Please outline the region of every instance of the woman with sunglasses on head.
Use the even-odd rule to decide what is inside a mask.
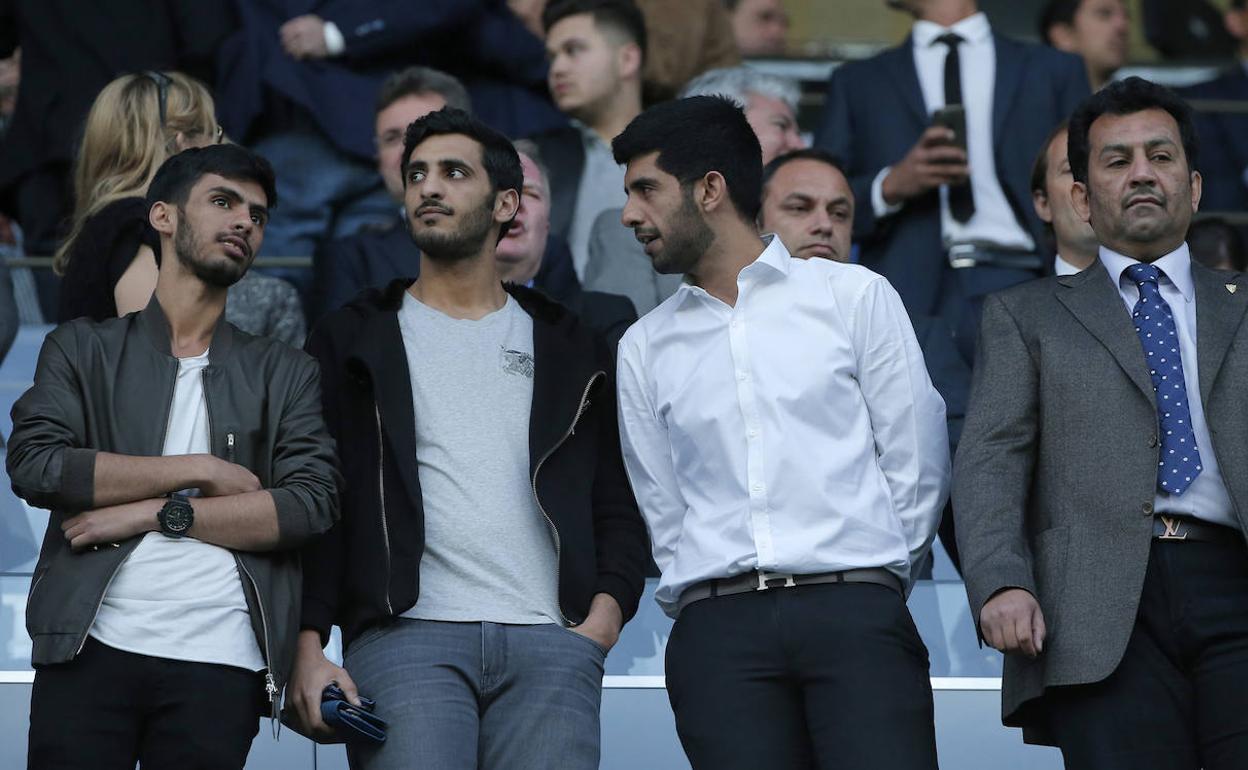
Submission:
[[[155,236],[147,225],[148,214],[144,199],[150,180],[164,160],[182,150],[221,141],[212,98],[204,84],[180,73],[146,72],[120,76],[102,89],[88,114],[74,168],[75,205],[70,232],[54,256],[53,268],[62,278],[58,322],[84,316],[100,321],[145,307],[156,285]]]
[[[177,72],[146,71],[117,78],[101,91],[88,115],[75,167],[75,208],[71,231],[54,258],[54,268],[62,277],[58,322],[84,316],[100,321],[145,308],[156,286],[158,239],[148,224],[148,211],[144,196],[155,172],[168,157],[189,148],[222,142],[223,137],[210,93],[201,82]],[[298,347],[306,337],[306,324],[296,289],[284,281],[250,272],[229,289],[226,319],[248,333],[273,337]]]

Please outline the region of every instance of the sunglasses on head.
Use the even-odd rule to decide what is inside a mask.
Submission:
[[[168,93],[173,80],[163,72],[152,70],[145,70],[139,74],[154,83],[158,90],[158,113],[161,127],[166,126],[167,114]],[[215,128],[214,143],[219,144],[223,141],[223,127],[218,124]]]

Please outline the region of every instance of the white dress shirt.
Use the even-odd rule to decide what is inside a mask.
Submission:
[[[1202,469],[1182,495],[1176,496],[1158,490],[1154,503],[1155,512],[1188,515],[1219,524],[1239,528],[1213,449],[1209,430],[1204,413],[1199,384],[1196,298],[1188,247],[1185,243],[1176,250],[1152,262],[1162,273],[1159,283],[1160,293],[1171,309],[1176,325],[1192,427],[1200,454]],[[1129,314],[1139,300],[1138,286],[1124,271],[1138,262],[1101,246],[1100,258],[1117,286]]]
[[[1081,269],[1066,261],[1059,253],[1054,256],[1054,269],[1055,275],[1059,276],[1072,275],[1081,272]]]
[[[929,21],[919,21],[914,24],[911,35],[914,61],[925,105],[929,114],[945,105],[944,82],[945,60],[950,48],[937,39],[950,31],[965,39],[958,47],[963,103],[965,108],[969,166],[975,212],[967,222],[961,223],[953,218],[948,203],[948,186],[940,187],[942,234],[944,245],[970,244],[1031,251],[1036,247],[1033,239],[1019,222],[1002,189],[995,164],[993,122],[996,55],[992,32],[987,16],[981,11],[946,28]],[[872,190],[873,209],[879,218],[898,212],[904,204],[889,205],[884,202],[881,184],[890,169],[886,168],[875,179]]]
[[[949,489],[950,464],[944,404],[929,379],[921,352],[899,296],[885,279],[858,265],[794,258],[775,236],[757,260],[740,271],[736,306],[730,306],[689,283],[628,329],[619,346],[618,376],[620,423],[625,466],[651,535],[655,559],[662,572],[655,599],[673,617],[680,594],[694,583],[760,569],[803,575],[854,568],[885,567],[909,585],[911,567],[930,548]]]

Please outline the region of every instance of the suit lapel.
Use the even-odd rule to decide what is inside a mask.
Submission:
[[[993,137],[999,147],[1004,135],[1006,119],[1018,92],[1023,89],[1020,86],[1026,52],[1014,42],[999,36],[993,35],[996,65],[993,105]]]
[[[1202,402],[1208,404],[1213,386],[1229,348],[1242,322],[1248,303],[1248,286],[1241,282],[1242,274],[1219,273],[1204,267],[1193,261],[1191,268],[1196,295],[1198,372]],[[1227,290],[1228,285],[1237,286],[1238,290],[1234,292]]]
[[[1129,314],[1125,311],[1122,298],[1103,264],[1098,260],[1091,268],[1078,274],[1059,278],[1059,283],[1065,288],[1057,293],[1057,298],[1093,336],[1105,346],[1131,380],[1155,408],[1155,397],[1151,380],[1145,361],[1142,348]]]
[[[885,70],[896,86],[902,102],[907,106],[923,127],[929,123],[929,118],[921,90],[913,53],[913,40],[911,36],[907,36],[906,40],[898,47],[886,51],[881,58]]]

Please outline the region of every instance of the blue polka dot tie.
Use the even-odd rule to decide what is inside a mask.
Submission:
[[[1178,336],[1172,310],[1160,293],[1158,281],[1162,271],[1150,264],[1136,264],[1127,268],[1127,276],[1137,284],[1140,297],[1133,309],[1133,322],[1145,353],[1158,408],[1161,450],[1158,471],[1158,489],[1174,495],[1182,495],[1202,470],[1201,458],[1192,427]]]

